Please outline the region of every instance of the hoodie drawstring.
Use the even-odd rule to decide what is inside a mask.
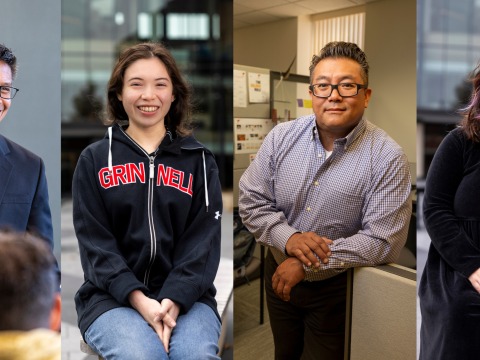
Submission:
[[[112,158],[112,153],[111,149],[112,145],[112,126],[108,127],[108,129],[109,144],[108,161],[108,168],[111,173],[113,173]]]
[[[208,212],[209,201],[208,192],[208,188],[206,170],[205,157],[205,153],[206,152],[202,151],[203,164],[204,176],[205,195],[206,208],[206,212]]]

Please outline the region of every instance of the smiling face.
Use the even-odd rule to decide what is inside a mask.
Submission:
[[[11,86],[12,84],[12,73],[11,69],[9,65],[2,61],[0,61],[0,85],[3,86]],[[1,122],[6,115],[11,104],[11,99],[8,99],[0,98],[0,120]]]
[[[315,97],[311,91],[312,104],[320,134],[325,134],[334,139],[344,137],[356,126],[363,116],[364,110],[368,105],[371,93],[371,89],[360,89],[356,96],[342,98],[336,89],[328,98],[321,98]],[[322,60],[316,65],[312,75],[312,84],[324,83],[331,84],[337,84],[347,82],[361,84],[365,83],[362,74],[361,66],[356,61],[346,58],[327,58]]]
[[[153,58],[141,59],[134,62],[125,70],[122,92],[118,94],[118,98],[122,103],[129,120],[129,127],[133,129],[138,129],[145,130],[151,128],[159,129],[164,127],[164,119],[167,114],[174,99],[172,82],[164,63],[155,57]]]

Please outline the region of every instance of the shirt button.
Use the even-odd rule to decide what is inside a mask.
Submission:
[[[341,262],[340,265],[343,266],[346,264],[343,262]]]
[[[307,211],[311,211],[311,207],[307,207],[306,209]]]
[[[318,156],[318,158],[321,158],[322,156],[323,155],[319,153]]]
[[[314,185],[318,186],[320,184],[318,183],[320,182],[316,181],[315,180]]]

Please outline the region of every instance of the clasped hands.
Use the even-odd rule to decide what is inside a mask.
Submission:
[[[176,320],[180,311],[180,306],[170,299],[165,298],[160,302],[154,299],[152,299],[146,296],[139,290],[134,290],[129,295],[129,300],[134,309],[138,311],[147,322],[155,331],[159,337],[167,353],[169,352],[169,343],[172,331],[176,324]]]
[[[320,268],[320,261],[326,264],[331,253],[329,246],[334,242],[327,238],[320,236],[313,232],[306,232],[304,233],[295,233],[289,238],[286,244],[286,252],[290,257],[280,264],[272,277],[272,287],[275,294],[285,301],[289,301],[291,289],[305,278],[305,271],[303,265],[310,267]]]

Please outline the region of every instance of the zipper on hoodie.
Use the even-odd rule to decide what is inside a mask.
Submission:
[[[149,160],[149,172],[148,189],[147,204],[148,208],[147,215],[149,225],[150,239],[151,249],[150,253],[150,257],[147,268],[145,272],[143,283],[148,287],[149,278],[151,270],[153,266],[156,254],[156,244],[157,246],[155,226],[153,219],[153,195],[155,178],[154,173],[155,173],[154,169],[155,167],[154,162],[157,155],[158,149],[151,155],[149,154],[137,143],[120,127],[119,127],[123,134],[136,146],[144,153]]]
[[[149,166],[149,179],[153,179],[154,177],[154,167],[155,169],[154,163],[155,157],[151,156],[149,156],[150,163]]]
[[[144,283],[147,287],[151,270],[152,269],[156,254],[156,243],[157,245],[155,227],[153,219],[153,202],[154,180],[154,163],[156,155],[156,150],[153,156],[149,155],[149,173],[148,196],[148,219],[149,225],[151,246],[150,257],[146,272],[144,278]]]

